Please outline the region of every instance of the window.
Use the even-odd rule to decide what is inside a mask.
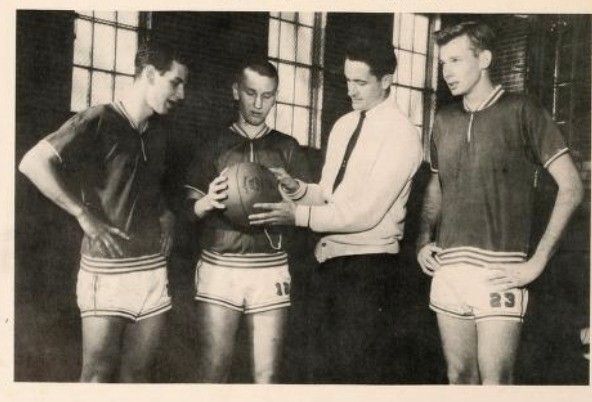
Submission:
[[[590,21],[587,17],[579,16],[562,16],[556,18],[552,27],[555,41],[554,46],[554,67],[552,107],[552,115],[567,141],[572,156],[577,163],[590,160],[589,152],[584,150],[589,150],[590,146],[590,27]]]
[[[150,14],[136,12],[96,11],[77,11],[75,22],[75,35],[72,80],[71,111],[79,111],[96,104],[107,103],[119,97],[133,83],[134,69],[134,58],[138,47],[139,35],[143,35],[150,23]]]
[[[439,28],[439,18],[418,14],[394,14],[393,43],[397,57],[398,64],[393,80],[392,95],[403,112],[407,114],[412,122],[420,131],[424,140],[424,147],[428,145],[428,139],[435,108],[435,94],[437,83],[437,54],[430,35]]]
[[[269,26],[268,51],[271,62],[278,68],[279,78],[278,96],[276,105],[269,114],[267,124],[279,130],[296,138],[301,145],[320,148],[321,144],[320,132],[322,95],[322,80],[324,32],[326,23],[326,13],[317,13],[271,12]]]

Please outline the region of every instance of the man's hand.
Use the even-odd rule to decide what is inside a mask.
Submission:
[[[249,215],[249,220],[251,225],[288,225],[293,226],[295,223],[295,214],[296,204],[289,202],[282,202],[278,203],[262,203],[254,204],[253,208],[268,211]]]
[[[172,249],[174,232],[175,218],[174,214],[169,210],[165,210],[165,212],[161,215],[159,219],[161,228],[161,237],[160,241],[161,247],[161,252],[165,257],[169,256]]]
[[[227,207],[222,203],[227,197],[227,191],[228,187],[226,173],[228,169],[226,168],[209,185],[208,194],[196,201],[194,205],[194,213],[199,218],[203,218],[208,213],[214,210],[222,210]]]
[[[96,217],[88,210],[84,209],[77,217],[79,224],[84,232],[92,241],[97,243],[108,252],[107,253],[111,258],[122,257],[123,253],[120,244],[121,239],[129,240],[129,236],[125,233],[117,228],[106,224]]]
[[[423,272],[429,276],[433,276],[435,271],[437,271],[440,267],[440,266],[434,257],[434,254],[440,252],[442,249],[436,246],[435,243],[429,243],[421,248],[417,256],[417,260]]]
[[[524,287],[538,278],[543,271],[546,264],[532,258],[524,263],[504,263],[490,264],[485,267],[491,271],[488,275],[488,282],[495,287],[497,291],[502,291],[514,288]]]
[[[283,189],[285,191],[289,194],[294,193],[299,189],[300,183],[289,175],[284,168],[278,167],[280,168],[268,168],[274,175]]]

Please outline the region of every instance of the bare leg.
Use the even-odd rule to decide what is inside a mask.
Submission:
[[[253,377],[255,383],[277,383],[278,377],[279,367],[284,335],[289,312],[289,308],[282,308],[269,311],[247,315],[247,324],[249,333],[251,337],[252,349],[252,355]]]
[[[522,324],[516,321],[497,320],[480,321],[477,325],[478,339],[478,350],[479,368],[483,384],[513,384],[513,372],[515,360],[519,344]]]
[[[121,359],[121,366],[119,378],[120,382],[130,383],[135,382],[149,382],[149,370],[159,344],[166,319],[166,314],[161,314],[133,323],[128,324],[124,332],[123,347],[123,353]]]
[[[198,302],[197,311],[197,326],[200,345],[198,359],[199,359],[198,382],[215,383],[226,382],[231,365],[236,334],[242,313],[231,309],[210,303]]]
[[[437,314],[438,322],[442,343],[443,349],[447,364],[447,373],[450,384],[480,384],[479,372],[477,346],[477,332],[474,320],[466,320],[454,318],[443,314]]]
[[[96,316],[82,317],[82,344],[83,354],[82,369],[80,378],[80,382],[111,382],[113,381],[119,367],[122,347],[122,338],[125,327],[128,323],[124,318],[118,317]]]

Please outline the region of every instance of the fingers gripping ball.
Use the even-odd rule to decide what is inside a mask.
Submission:
[[[224,201],[225,207],[224,214],[232,223],[242,226],[249,226],[249,221],[248,216],[255,211],[252,206],[257,203],[267,203],[280,202],[282,199],[277,187],[277,181],[269,169],[259,164],[248,162],[244,162],[229,167],[226,174],[228,181],[227,199]]]

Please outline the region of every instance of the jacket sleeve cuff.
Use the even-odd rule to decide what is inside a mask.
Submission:
[[[299,186],[297,190],[293,192],[289,192],[285,190],[280,186],[279,187],[280,192],[286,196],[289,199],[293,201],[297,201],[304,197],[307,191],[307,184],[303,182],[300,180],[296,179],[296,180],[299,184]]]
[[[295,211],[295,225],[299,227],[310,227],[311,207],[312,206],[301,205],[297,205]]]

